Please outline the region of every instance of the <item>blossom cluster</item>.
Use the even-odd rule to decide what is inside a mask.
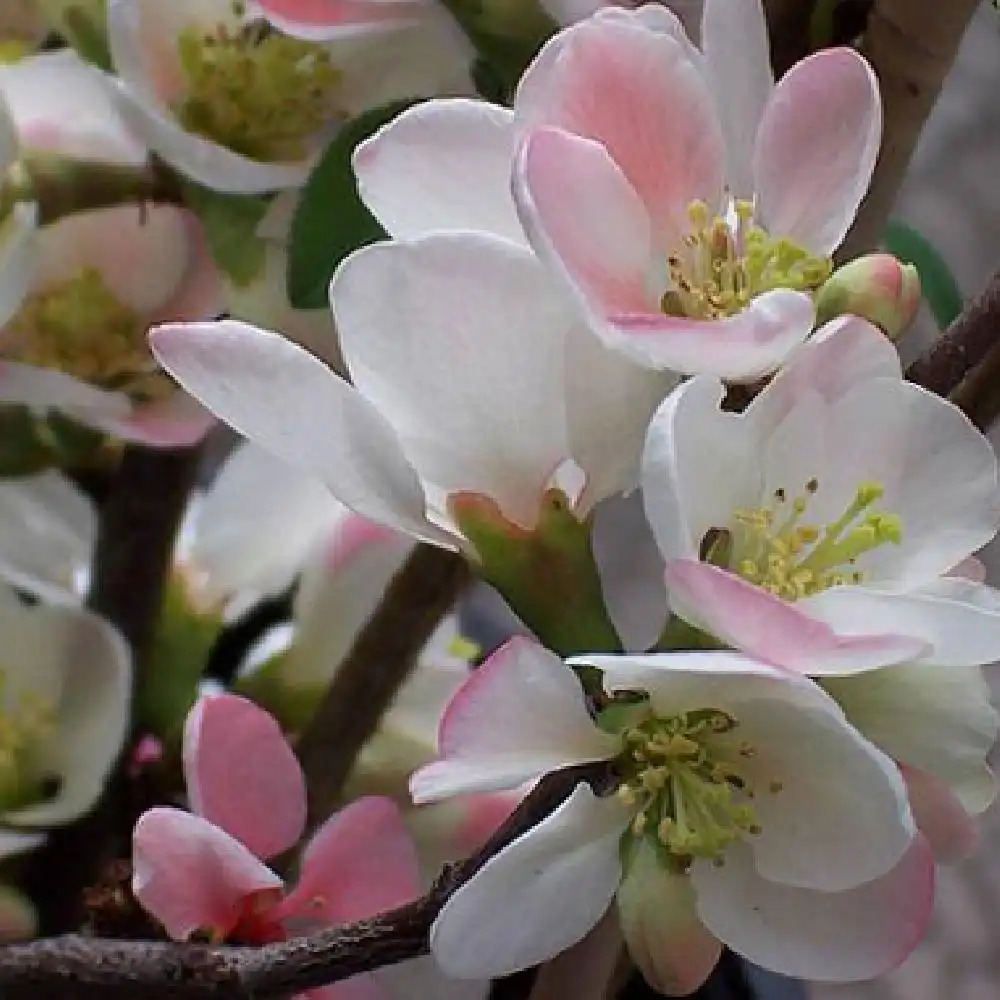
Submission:
[[[687,995],[708,979],[724,947],[779,974],[838,983],[878,976],[902,962],[920,942],[933,909],[935,866],[968,857],[996,787],[986,759],[999,729],[981,668],[1000,659],[1000,598],[975,555],[1000,529],[1000,467],[990,443],[956,405],[906,380],[895,344],[921,302],[916,272],[885,253],[834,264],[876,169],[882,125],[878,80],[854,47],[821,47],[774,80],[760,0],[609,6],[552,0],[533,14],[552,26],[504,104],[477,97],[476,34],[432,0],[98,0],[38,15],[73,47],[31,52],[44,33],[18,29],[23,53],[0,69],[0,419],[23,465],[1,472],[0,589],[0,620],[11,639],[0,662],[0,858],[38,848],[48,830],[86,814],[123,758],[133,773],[178,779],[141,808],[132,833],[131,893],[167,938],[262,945],[387,911],[417,898],[439,866],[479,847],[544,776],[571,767],[580,778],[564,802],[493,855],[447,899],[430,930],[430,955],[309,992],[333,1000],[486,996],[490,980],[550,961],[610,919],[648,983],[664,995]],[[389,584],[420,545],[452,551],[507,602],[520,632],[484,656],[449,612],[353,767],[338,812],[315,818],[295,748]],[[187,499],[150,651],[131,649],[115,627],[86,606],[102,544],[99,504],[80,486],[121,459],[122,444],[147,450],[196,446],[222,422],[243,437]],[[294,258],[303,229],[322,230],[330,310],[299,309]],[[207,679],[219,638],[265,603],[283,608],[223,676]],[[31,934],[30,902],[10,891],[0,899],[13,936]],[[335,188],[333,152],[350,158],[351,184]]]

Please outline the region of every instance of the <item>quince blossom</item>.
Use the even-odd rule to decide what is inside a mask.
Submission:
[[[185,725],[183,761],[192,814],[175,808],[153,808],[139,818],[133,836],[133,887],[136,898],[176,940],[185,940],[198,931],[218,940],[264,943],[373,915],[414,899],[420,891],[415,853],[396,808],[387,798],[360,798],[329,818],[304,846],[298,884],[286,894],[281,878],[263,862],[293,847],[301,835],[306,815],[305,783],[293,753],[273,719],[251,703],[232,695],[207,695],[192,710]],[[362,974],[346,982],[307,992],[310,997],[380,1000],[394,995],[380,975]],[[418,961],[415,975],[428,976]]]
[[[635,487],[641,439],[651,413],[671,382],[607,351],[577,321],[575,313],[548,282],[530,251],[486,233],[455,233],[372,245],[353,254],[335,273],[330,294],[350,385],[316,357],[276,334],[235,322],[166,325],[154,330],[150,338],[157,357],[187,389],[240,432],[300,470],[319,477],[339,500],[371,520],[451,549],[467,545],[457,522],[462,503],[486,504],[514,525],[531,530],[556,489],[581,518],[601,499]]]
[[[48,827],[69,823],[88,811],[97,799],[121,749],[127,731],[131,685],[131,662],[127,647],[115,629],[97,615],[54,598],[28,604],[8,585],[0,582],[0,634],[6,637],[0,667],[0,823],[7,826]]]
[[[171,205],[134,205],[79,212],[38,229],[33,235],[31,255],[13,248],[14,260],[0,261],[0,281],[17,295],[6,300],[0,336],[0,402],[24,404],[37,411],[56,409],[91,427],[152,446],[186,445],[200,439],[213,423],[211,416],[159,373],[146,344],[146,329],[156,321],[207,316],[217,311],[218,286],[198,222],[187,212]],[[91,70],[67,50],[29,57],[0,69],[0,89],[12,112],[18,145],[38,155],[57,154],[134,167],[145,163],[147,153],[125,129]],[[14,206],[11,226],[25,206]]]
[[[908,770],[918,817],[943,856],[967,853],[975,839],[967,814],[982,813],[996,792],[985,758],[998,729],[979,666],[1000,659],[1000,594],[969,576],[969,555],[994,537],[1000,518],[997,459],[989,442],[954,405],[902,379],[898,356],[889,341],[863,319],[834,320],[813,336],[741,414],[722,411],[723,385],[701,376],[674,390],[651,422],[644,458],[643,493],[648,518],[665,561],[672,612],[734,649],[788,670],[820,678],[860,729]]]
[[[472,56],[456,27],[441,20],[420,24],[388,38],[337,38],[321,44],[285,35],[259,18],[242,0],[110,0],[108,18],[110,48],[118,77],[112,81],[124,119],[153,150],[185,176],[206,187],[226,193],[254,194],[301,186],[320,152],[342,123],[361,111],[393,100],[425,93],[472,93],[468,67]]]
[[[879,145],[881,122],[879,95],[872,70],[853,49],[828,49],[800,62],[774,87],[770,69],[764,20],[759,3],[706,0],[698,52],[675,14],[655,3],[630,12],[610,7],[552,37],[521,79],[513,110],[464,101],[433,101],[409,110],[357,149],[354,162],[362,197],[386,229],[399,239],[434,230],[471,229],[497,233],[522,244],[526,238],[554,280],[579,304],[598,337],[647,366],[751,380],[775,368],[814,325],[813,293],[830,273],[829,255],[842,239],[867,187]],[[461,164],[463,185],[453,184],[455,164]],[[509,193],[512,169],[516,214]]]
[[[848,724],[836,703],[811,681],[729,652],[579,657],[569,662],[599,667],[608,693],[629,692],[626,701],[610,703],[628,714],[621,724],[592,721],[575,674],[549,651],[527,640],[512,640],[472,674],[441,719],[438,760],[415,773],[410,786],[418,803],[460,793],[513,787],[557,768],[587,762],[608,762],[606,781],[579,785],[558,809],[491,859],[444,907],[431,930],[432,952],[448,974],[498,976],[548,959],[584,936],[617,895],[622,927],[633,957],[657,990],[687,994],[709,975],[723,942],[763,967],[806,978],[843,981],[876,975],[901,961],[917,942],[930,914],[934,868],[926,844],[914,831],[902,778],[892,762]]]

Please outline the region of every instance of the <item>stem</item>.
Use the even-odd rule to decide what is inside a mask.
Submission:
[[[880,239],[924,124],[939,94],[944,79],[954,60],[967,25],[979,4],[977,0],[877,0],[870,15],[862,46],[879,79],[884,111],[883,143],[871,186],[852,228],[838,254],[839,260],[847,260],[872,249]]]
[[[947,396],[955,390],[970,371],[982,362],[1000,342],[1000,271],[998,271],[982,293],[966,307],[947,329],[906,371],[907,379],[942,396]]]
[[[345,782],[360,750],[375,731],[394,697],[416,665],[419,654],[444,615],[450,610],[470,578],[469,566],[461,556],[449,551],[420,543],[391,581],[382,601],[356,639],[299,742],[297,752],[308,782],[311,825],[316,826],[335,809]]]
[[[199,450],[195,448],[173,451],[164,451],[128,446],[124,452],[107,501],[101,510],[88,606],[117,626],[132,650],[134,669],[132,725],[136,718],[134,709],[161,604],[176,531],[198,468]],[[42,933],[60,933],[77,928],[83,920],[83,890],[96,881],[102,868],[114,858],[126,853],[132,818],[128,815],[126,784],[119,764],[94,809],[79,821],[51,832],[45,846],[30,859],[24,888],[39,904]],[[126,739],[123,757],[133,741]]]
[[[987,432],[1000,415],[1000,349],[994,347],[985,358],[950,396],[951,400],[961,409],[980,430]]]
[[[305,937],[256,948],[92,939],[74,935],[0,948],[0,994],[6,1000],[201,1000],[276,1000],[427,953],[431,925],[451,895],[481,869],[492,857],[559,807],[580,782],[588,782],[603,792],[611,776],[608,763],[578,765],[545,775],[481,849],[460,863],[446,867],[427,894],[409,904],[387,913]]]
[[[183,204],[182,190],[176,174],[155,158],[141,166],[106,163],[92,160],[76,159],[51,153],[31,152],[24,156],[13,179],[12,189],[5,194],[5,198],[38,203],[39,223],[45,225],[72,214],[130,203],[152,203]]]

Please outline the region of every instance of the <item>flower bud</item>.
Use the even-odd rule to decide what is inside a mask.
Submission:
[[[840,315],[851,314],[863,317],[881,328],[886,335],[893,339],[898,338],[913,321],[921,301],[921,287],[917,269],[912,265],[903,263],[889,253],[874,253],[857,258],[837,269],[817,293],[817,320],[820,325]]]

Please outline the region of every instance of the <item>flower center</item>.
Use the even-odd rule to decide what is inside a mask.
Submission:
[[[688,211],[692,229],[678,250],[668,258],[671,286],[660,303],[665,314],[700,319],[716,319],[736,314],[746,308],[755,296],[781,287],[811,293],[826,281],[832,271],[831,258],[816,256],[786,238],[774,239],[765,230],[753,224],[753,205],[740,199],[733,206],[734,223],[719,216],[710,216],[708,206],[702,201],[693,201]]]
[[[309,141],[330,122],[334,93],[342,76],[331,64],[329,53],[321,46],[283,35],[259,21],[234,29],[218,24],[213,33],[192,27],[181,32],[178,43],[180,59],[187,86],[186,95],[172,106],[182,126],[251,158],[271,162],[303,159],[309,152]],[[241,16],[241,6],[234,4],[234,11]]]
[[[862,582],[865,574],[858,566],[858,558],[888,543],[899,544],[902,538],[902,523],[900,517],[871,509],[884,494],[884,486],[874,482],[862,482],[845,510],[837,519],[821,526],[801,521],[819,488],[818,480],[810,479],[803,492],[790,501],[784,488],[776,489],[770,506],[735,511],[730,541],[731,547],[727,564],[743,578],[790,602],[837,585]]]
[[[686,870],[696,857],[721,863],[728,845],[743,837],[761,832],[756,813],[749,801],[755,796],[739,766],[754,755],[754,748],[734,735],[740,723],[725,711],[707,708],[687,712],[671,718],[651,718],[622,732],[623,751],[618,763],[625,778],[616,793],[626,805],[638,807],[626,836],[650,838],[662,860],[678,870]],[[768,786],[773,793],[780,790],[780,781]]]
[[[22,692],[18,698],[11,698],[6,691],[6,676],[0,671],[0,746],[0,808],[7,810],[24,807],[49,798],[59,790],[60,779],[47,770],[42,755],[42,747],[54,735],[56,724],[55,706],[51,701],[32,691]]]
[[[134,397],[147,399],[162,395],[170,389],[169,381],[157,371],[146,341],[147,325],[137,313],[120,301],[108,287],[100,271],[87,266],[72,278],[52,285],[28,298],[4,330],[4,345],[0,351],[4,357],[31,365],[58,370],[105,388],[125,391]]]

